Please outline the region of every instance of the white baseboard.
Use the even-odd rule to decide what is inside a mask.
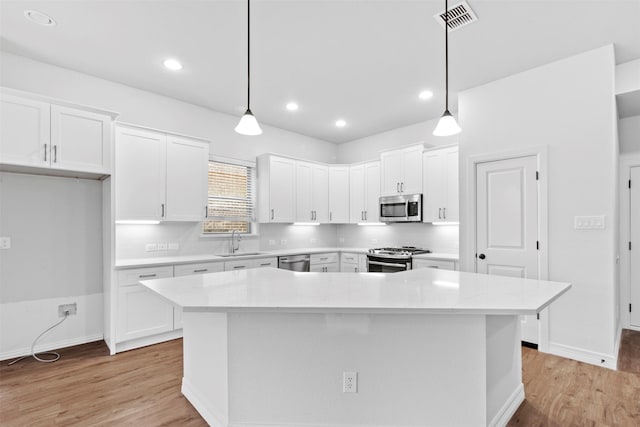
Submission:
[[[95,334],[95,335],[83,337],[77,337],[72,339],[68,339],[56,342],[39,345],[34,348],[36,354],[39,353],[48,351],[57,350],[64,348],[103,340],[103,334]],[[26,347],[6,352],[0,353],[0,360],[5,360],[17,358],[23,356],[27,356],[31,354],[31,347]]]
[[[506,426],[517,410],[525,398],[524,386],[521,382],[509,398],[498,412],[494,418],[488,423],[488,426],[493,427],[499,427]]]
[[[136,339],[128,341],[116,343],[115,352],[118,353],[135,349],[147,346],[180,338],[183,336],[183,330],[181,329],[176,330],[164,333]]]
[[[617,353],[616,356],[593,352],[586,350],[574,347],[551,342],[550,341],[549,349],[549,353],[559,356],[575,360],[582,362],[615,370],[617,369]]]

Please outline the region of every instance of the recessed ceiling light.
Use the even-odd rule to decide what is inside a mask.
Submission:
[[[420,99],[425,100],[432,98],[434,94],[433,93],[433,92],[429,90],[425,90],[421,92],[420,91],[419,97]]]
[[[166,68],[175,71],[181,70],[183,67],[181,63],[175,59],[173,59],[169,58],[164,61],[163,64]]]
[[[296,111],[299,107],[297,103],[293,102],[289,102],[286,106],[286,108],[290,111]]]
[[[335,124],[336,126],[341,128],[346,126],[346,121],[341,119],[340,119],[335,122]]]
[[[24,15],[27,19],[37,24],[45,26],[55,26],[56,24],[55,20],[49,16],[41,12],[34,10],[25,10]]]

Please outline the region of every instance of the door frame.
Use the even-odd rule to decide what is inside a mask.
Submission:
[[[476,243],[477,229],[476,225],[477,215],[476,209],[477,201],[477,194],[476,169],[478,164],[482,163],[505,160],[522,157],[535,156],[537,163],[537,169],[539,173],[538,186],[538,239],[540,246],[538,253],[538,276],[540,280],[548,280],[549,276],[548,267],[548,162],[548,145],[540,145],[493,152],[468,156],[465,166],[466,172],[466,187],[467,200],[462,225],[466,231],[464,235],[465,251],[464,255],[466,271],[476,271]],[[549,313],[547,307],[540,314],[538,349],[543,352],[549,352]]]
[[[621,154],[619,160],[619,172],[620,176],[619,187],[620,191],[619,198],[620,206],[619,210],[620,222],[619,238],[620,244],[619,250],[620,258],[620,290],[619,301],[621,325],[622,328],[640,331],[640,327],[630,325],[630,315],[628,310],[628,306],[631,296],[631,279],[630,275],[631,271],[630,254],[628,248],[628,243],[631,239],[630,216],[630,194],[628,190],[628,182],[632,167],[640,167],[640,153],[629,153],[627,154]]]

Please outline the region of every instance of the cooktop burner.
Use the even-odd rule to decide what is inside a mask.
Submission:
[[[406,257],[408,258],[415,254],[430,253],[431,251],[427,249],[419,248],[411,246],[403,246],[401,247],[389,247],[369,249],[369,254],[376,255],[383,255],[398,257]]]

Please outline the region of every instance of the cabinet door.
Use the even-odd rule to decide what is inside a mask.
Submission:
[[[296,216],[295,218],[297,222],[309,222],[313,221],[313,197],[312,193],[313,181],[313,177],[312,164],[304,162],[296,162],[296,203]]]
[[[29,166],[48,167],[50,160],[50,105],[46,103],[3,94],[0,99],[0,163]]]
[[[455,261],[443,260],[431,260],[415,259],[412,263],[412,269],[429,268],[441,269],[448,270],[456,270],[455,265]]]
[[[402,150],[402,157],[403,177],[400,188],[402,194],[417,194],[423,192],[422,185],[422,175],[423,171],[422,158],[423,146],[415,146]]]
[[[132,286],[124,286],[119,288],[118,303],[118,317],[117,340],[120,342],[166,332],[173,330],[173,306],[165,301],[159,296],[141,285],[134,285]]]
[[[366,210],[365,199],[366,194],[365,185],[365,165],[357,165],[349,167],[349,196],[350,200],[349,207],[350,223],[358,223],[364,221],[364,211]]]
[[[314,164],[312,170],[312,196],[314,217],[313,221],[321,223],[329,223],[329,170],[328,166]]]
[[[163,220],[166,211],[165,198],[166,144],[166,138],[164,134],[140,129],[131,129],[122,127],[116,130],[115,174],[116,202],[116,220]]]
[[[373,162],[371,163],[365,164],[365,222],[379,222],[379,211],[380,183],[380,162]]]
[[[295,185],[295,162],[289,159],[276,157],[270,157],[269,188],[270,222],[279,223],[290,223],[294,222],[295,216],[295,209],[294,200],[296,188]]]
[[[109,116],[51,104],[51,167],[58,169],[99,173],[110,174],[111,156],[111,120]]]
[[[446,193],[444,202],[445,202],[443,215],[445,220],[455,222],[459,221],[459,189],[458,184],[459,180],[458,151],[458,147],[451,147],[444,150],[445,176],[446,187],[445,188]]]
[[[169,221],[200,221],[204,219],[206,211],[207,201],[208,167],[208,143],[192,140],[185,138],[169,135],[167,139],[166,148],[167,152],[166,159],[166,206],[165,219]]]
[[[423,222],[443,221],[442,214],[442,209],[444,206],[444,194],[445,190],[444,175],[444,167],[442,154],[442,150],[430,150],[423,153]]]
[[[400,186],[403,179],[403,154],[402,150],[381,153],[381,195],[385,196],[397,194],[401,192]]]
[[[345,166],[329,166],[329,223],[349,223],[350,217],[350,184],[349,167]]]

